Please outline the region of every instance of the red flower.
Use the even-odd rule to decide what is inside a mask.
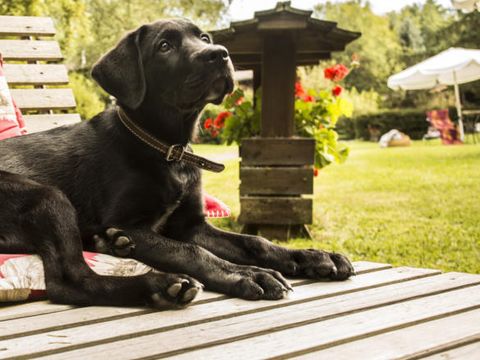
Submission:
[[[300,98],[306,95],[304,88],[303,90],[303,87],[299,81],[295,82],[295,97]]]
[[[332,94],[335,96],[339,96],[341,93],[343,89],[341,86],[337,85],[332,89]]]
[[[213,120],[211,118],[207,118],[204,123],[204,128],[207,129],[211,128],[213,124]]]
[[[235,103],[236,106],[238,106],[242,104],[244,99],[244,97],[240,97],[240,99],[239,97]]]
[[[214,127],[219,128],[217,129],[223,128],[225,123],[225,119],[232,115],[231,114],[231,113],[227,111],[225,111],[219,113],[213,123]]]
[[[336,82],[340,81],[348,75],[349,71],[347,67],[342,64],[337,64],[329,68],[324,69],[324,75],[326,79],[329,79]]]
[[[299,81],[295,82],[295,97],[298,99],[300,99],[305,102],[311,102],[315,101],[315,98],[312,96],[306,93],[306,92],[303,87]]]
[[[228,111],[222,111],[224,112],[220,112],[217,116],[217,118],[225,119],[231,115],[232,114]]]
[[[319,169],[318,168],[314,168],[313,173],[314,177],[317,177],[319,172]]]
[[[328,68],[324,69],[324,77],[327,79],[333,80],[333,79],[335,75],[335,69],[334,71],[333,67]]]
[[[215,138],[216,137],[218,136],[219,132],[217,130],[213,129],[211,131],[211,136]]]
[[[218,117],[214,120],[213,124],[215,128],[223,128],[224,124],[224,118]]]

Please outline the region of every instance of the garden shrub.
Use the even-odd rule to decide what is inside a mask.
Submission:
[[[352,118],[342,117],[338,120],[338,121],[336,125],[336,129],[340,140],[351,140],[355,139],[355,127]]]
[[[100,91],[98,86],[90,79],[80,73],[70,73],[69,78],[71,87],[73,91],[77,105],[76,109],[83,120],[88,120],[105,109],[106,101],[108,101],[108,97],[104,97]]]
[[[356,139],[370,140],[369,126],[378,129],[381,135],[392,129],[397,129],[408,135],[413,139],[422,139],[423,135],[427,132],[429,124],[426,120],[426,114],[424,110],[411,109],[407,110],[385,111],[375,114],[371,114],[359,116],[352,120]]]

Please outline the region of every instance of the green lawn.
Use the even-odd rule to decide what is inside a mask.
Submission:
[[[379,149],[376,144],[355,142],[351,144],[351,155],[345,164],[331,166],[323,169],[315,180],[313,240],[296,239],[288,242],[287,246],[320,248],[343,252],[355,260],[369,260],[401,265],[437,268],[446,271],[462,271],[480,273],[480,145],[444,146],[434,143],[424,144],[418,141],[410,148]],[[239,214],[238,193],[238,160],[234,159],[237,152],[236,147],[197,145],[195,151],[210,157],[222,156],[227,169],[222,174],[204,173],[204,186],[207,191],[223,200],[231,207],[235,216]],[[221,226],[238,230],[238,225],[232,220],[216,222]]]

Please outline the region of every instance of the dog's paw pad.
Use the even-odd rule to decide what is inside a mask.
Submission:
[[[188,306],[197,296],[201,292],[203,285],[194,279],[185,275],[163,274],[158,274],[153,284],[151,299],[153,306],[159,309],[169,309],[182,308]]]
[[[277,300],[285,298],[288,294],[289,290],[291,286],[288,282],[279,272],[268,269],[264,269],[251,266],[245,266],[237,274],[239,280],[237,281],[233,290],[233,295],[250,300],[258,300],[262,299],[267,300]]]
[[[188,280],[185,279],[180,282],[174,284],[167,289],[167,291],[168,295],[172,297],[176,297],[182,289],[183,282],[184,283],[188,283]]]
[[[183,294],[182,301],[184,303],[189,303],[196,297],[200,290],[200,288],[194,287],[193,287],[189,289]]]
[[[121,257],[126,257],[132,254],[132,253],[135,248],[135,244],[130,237],[127,236],[121,229],[115,228],[109,228],[101,235],[94,235],[93,238],[95,245],[96,251],[113,255]]]

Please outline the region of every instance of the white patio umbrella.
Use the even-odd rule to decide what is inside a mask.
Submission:
[[[456,105],[459,122],[460,134],[462,141],[464,137],[463,120],[459,88],[458,85],[480,79],[480,50],[474,49],[454,48],[450,48],[418,64],[404,70],[388,78],[388,87],[395,90],[401,89],[408,90],[430,89],[439,84],[454,86],[456,101]]]
[[[464,12],[471,12],[475,10],[475,9],[479,11],[480,11],[480,0],[451,0],[453,7]]]

